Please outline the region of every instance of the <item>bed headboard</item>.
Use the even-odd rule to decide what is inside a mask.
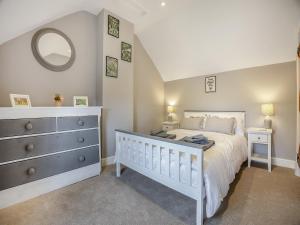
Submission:
[[[223,118],[235,118],[237,122],[237,127],[240,128],[236,131],[239,133],[243,135],[244,135],[245,130],[246,118],[246,112],[244,111],[199,111],[187,110],[185,111],[184,112],[184,116],[185,118],[194,117],[202,117],[215,116]]]

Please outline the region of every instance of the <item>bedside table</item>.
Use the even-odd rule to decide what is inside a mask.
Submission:
[[[251,161],[263,162],[268,164],[268,171],[271,172],[271,147],[272,133],[272,129],[256,128],[249,128],[247,129],[248,137],[248,167],[250,167],[251,163]],[[267,145],[267,156],[266,156],[259,154],[253,153],[253,144],[260,144]]]
[[[166,121],[162,123],[162,130],[164,131],[168,131],[176,129],[180,128],[179,127],[179,122],[177,121]]]

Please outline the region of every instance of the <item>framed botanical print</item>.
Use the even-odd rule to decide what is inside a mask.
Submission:
[[[27,108],[31,107],[31,103],[29,95],[14,94],[10,94],[10,100],[13,108],[14,107],[23,108]]]
[[[205,92],[207,93],[216,92],[216,76],[208,76],[210,77],[205,77]]]
[[[131,62],[132,56],[132,46],[130,44],[123,42],[121,42],[121,59],[128,62]]]
[[[106,76],[117,78],[118,76],[118,59],[108,56],[106,56]]]
[[[73,100],[74,107],[88,107],[88,96],[75,96],[74,95]]]
[[[110,15],[108,15],[108,34],[117,38],[119,38],[119,31],[120,21],[116,18]]]

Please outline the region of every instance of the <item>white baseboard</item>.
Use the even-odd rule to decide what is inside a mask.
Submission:
[[[290,160],[286,159],[278,158],[273,157],[272,160],[272,164],[277,166],[284,167],[288,168],[295,169],[295,162],[294,160]]]
[[[103,158],[102,157],[101,163],[102,161],[102,166],[106,166],[110,165],[115,164],[115,156],[109,156],[111,157]]]

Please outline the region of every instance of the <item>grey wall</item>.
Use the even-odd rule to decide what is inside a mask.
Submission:
[[[25,94],[29,94],[31,98],[31,102],[33,106],[54,106],[53,102],[54,94],[59,93],[65,97],[64,105],[73,105],[73,95],[88,96],[90,105],[96,105],[96,74],[97,52],[96,17],[90,13],[84,12],[78,12],[59,19],[41,27],[52,27],[60,30],[66,34],[73,42],[76,50],[76,60],[71,68],[63,72],[53,72],[41,66],[34,57],[31,50],[31,38],[38,29],[20,36],[17,38],[0,45],[0,106],[10,106],[9,93]]]
[[[164,116],[164,83],[162,79],[160,74],[153,63],[137,36],[135,36],[134,39],[135,52],[134,57],[134,130],[140,132],[148,133],[152,130],[161,128]]]
[[[103,36],[103,47],[102,52],[99,52],[100,57],[102,57],[102,65],[98,66],[101,70],[102,67],[102,74],[100,70],[99,72],[98,76],[102,76],[102,83],[103,89],[102,93],[103,113],[103,148],[102,153],[103,157],[113,156],[115,153],[115,129],[133,130],[133,111],[134,107],[133,98],[133,67],[134,61],[130,63],[125,61],[121,60],[120,56],[121,48],[121,41],[123,41],[133,45],[134,41],[134,28],[133,24],[105,10],[98,15],[98,21],[103,24],[103,28],[102,32]],[[107,34],[107,18],[108,14],[112,15],[120,20],[120,34],[119,38],[116,38]],[[118,78],[107,77],[105,74],[106,56],[110,56],[118,59]]]
[[[296,70],[296,66],[295,62],[285,63],[253,68],[234,71],[217,74],[217,89],[216,93],[205,94],[204,76],[167,82],[165,84],[165,94],[166,104],[175,103],[178,117],[181,118],[184,110],[231,110],[246,111],[246,126],[262,127],[263,123],[264,117],[261,113],[261,103],[274,103],[275,110],[275,114],[272,118],[274,131],[273,140],[273,157],[295,160],[296,136],[295,137],[296,126]]]

